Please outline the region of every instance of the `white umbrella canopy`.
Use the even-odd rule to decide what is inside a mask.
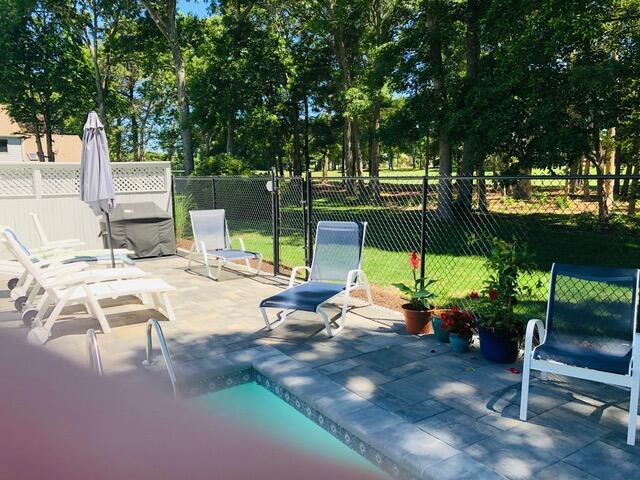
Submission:
[[[92,111],[88,114],[83,133],[83,146],[80,170],[80,199],[88,204],[96,215],[105,215],[108,232],[108,243],[111,250],[112,265],[115,266],[113,250],[111,243],[111,232],[109,215],[116,206],[113,184],[113,180],[106,135],[104,127],[96,113]]]

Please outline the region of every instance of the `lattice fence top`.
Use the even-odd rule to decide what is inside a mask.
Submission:
[[[72,195],[79,194],[79,168],[61,167],[63,168],[46,168],[41,171],[42,179],[42,195]]]
[[[146,165],[138,163],[138,164],[130,164],[124,165],[112,164],[112,169],[114,180],[115,192],[120,193],[149,192],[162,192],[167,190],[165,168],[157,165]]]
[[[39,193],[44,196],[62,196],[79,194],[79,164],[31,164],[19,165],[13,164],[11,165],[0,165],[0,197],[31,197]],[[166,177],[166,172],[169,164],[164,162],[152,163],[112,163],[112,168],[115,192],[120,194],[135,193],[166,192],[168,188]]]
[[[2,166],[0,169],[0,197],[29,196],[34,196],[34,185],[32,169],[19,166]]]

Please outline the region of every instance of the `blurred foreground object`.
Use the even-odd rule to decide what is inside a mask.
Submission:
[[[3,386],[0,395],[0,479],[152,479],[280,479],[373,478],[365,473],[300,454],[263,439],[252,433],[225,422],[212,419],[166,394],[159,394],[156,385],[139,376],[99,377],[52,354],[29,345],[14,333],[0,333],[0,378]]]

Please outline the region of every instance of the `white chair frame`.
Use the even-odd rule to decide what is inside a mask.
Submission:
[[[367,223],[363,222],[363,228],[360,261],[357,269],[350,270],[348,273],[344,291],[337,294],[320,304],[316,308],[315,313],[321,316],[324,324],[326,333],[329,338],[333,337],[342,331],[346,323],[346,319],[351,293],[357,290],[365,290],[367,297],[368,306],[373,304],[370,286],[367,275],[361,268],[361,262],[364,245]],[[335,322],[339,326],[335,329],[331,328],[331,320],[324,306],[337,296],[344,295],[339,319]],[[284,323],[288,314],[296,310],[294,309],[282,309],[275,315],[279,318],[273,322],[270,321],[265,307],[260,308],[265,325],[268,330],[273,330]],[[311,267],[305,266],[297,266],[293,268],[289,280],[288,289],[292,288],[296,285],[297,275],[302,270],[306,270],[309,276],[308,280],[298,283],[298,285],[313,281],[311,274],[315,260],[314,256]],[[314,251],[316,250],[317,242],[317,234],[316,237]]]
[[[231,263],[235,264],[239,261],[243,261],[248,272],[253,275],[259,275],[261,271],[263,258],[261,254],[256,252],[247,252],[245,246],[243,239],[240,237],[230,237],[225,215],[224,223],[225,239],[226,246],[230,249],[233,241],[238,241],[241,251],[256,257],[259,260],[256,269],[251,268],[249,255],[247,258],[229,260],[220,255],[216,255],[216,250],[208,250],[204,241],[198,241],[198,235],[193,231],[194,240],[187,258],[188,260],[187,271],[191,271],[191,265],[193,260],[201,257],[207,271],[207,276],[214,280],[218,280],[224,266]],[[215,274],[212,272],[215,267]]]
[[[547,324],[550,312],[551,292],[550,287],[547,308],[546,323],[539,319],[533,319],[528,322],[525,339],[524,363],[523,368],[520,413],[520,419],[526,422],[528,410],[528,398],[531,370],[540,371],[542,380],[547,380],[549,373],[587,380],[618,386],[630,388],[630,400],[627,437],[627,444],[635,445],[638,409],[638,403],[640,391],[640,333],[635,333],[632,344],[632,353],[629,371],[625,374],[618,374],[586,368],[573,366],[553,361],[534,359],[536,347],[533,347],[534,335],[537,330],[540,341],[539,346],[545,344],[547,332]],[[637,327],[638,299],[634,303],[634,314],[633,323],[635,332]],[[636,292],[640,284],[640,271],[636,271]],[[552,270],[556,268],[554,263]]]

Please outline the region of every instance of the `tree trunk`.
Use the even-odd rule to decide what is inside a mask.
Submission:
[[[53,148],[52,129],[51,121],[49,113],[48,108],[45,108],[44,119],[45,135],[46,139],[47,151],[47,162],[55,162],[55,156]]]
[[[44,162],[45,158],[43,146],[42,141],[42,134],[39,121],[36,117],[34,124],[35,140],[36,142],[38,162]]]
[[[613,188],[614,192],[614,196],[619,197],[621,193],[621,184],[622,162],[622,154],[620,142],[616,142],[614,153],[614,157],[615,173],[616,177],[614,180],[614,186]]]
[[[465,70],[464,89],[466,97],[466,104],[472,103],[471,92],[477,80],[480,57],[479,22],[480,13],[479,10],[479,0],[468,0],[467,4],[466,21],[465,52],[466,61]],[[471,176],[478,161],[478,144],[475,133],[471,128],[467,127],[463,145],[463,149],[461,167],[461,174],[464,176]],[[462,211],[471,211],[473,180],[462,180],[458,182],[458,195],[457,204]]]
[[[380,99],[375,99],[374,102],[371,126],[371,131],[369,139],[369,177],[378,177],[380,172],[379,167],[379,139],[378,139],[381,117]]]
[[[132,158],[134,162],[140,161],[139,156],[139,152],[140,148],[139,144],[140,140],[140,134],[136,107],[135,102],[135,80],[132,75],[127,78],[128,86],[128,95],[130,114],[130,118]]]
[[[485,174],[484,165],[482,161],[478,168],[478,175],[479,177],[477,183],[478,205],[478,210],[484,213],[488,212],[487,190],[486,185],[486,180],[483,178]]]
[[[439,173],[440,177],[450,177],[452,172],[451,153],[451,146],[447,137],[444,126],[444,110],[446,112],[447,96],[442,56],[442,44],[439,32],[438,20],[435,14],[429,13],[426,21],[431,40],[429,53],[433,71],[433,79],[434,89],[441,106],[436,115],[436,125],[438,142],[439,160]],[[438,205],[437,210],[439,218],[450,218],[452,211],[452,204],[453,200],[452,191],[452,183],[450,179],[446,179],[440,178],[438,186]]]
[[[598,183],[599,213],[599,221],[607,222],[612,212],[614,196],[613,179],[600,179]],[[600,158],[598,162],[598,173],[601,175],[610,175],[614,173],[615,165],[615,156],[616,130],[614,126],[613,128],[608,129],[607,134],[612,144],[612,148],[608,151],[604,151],[604,158]]]
[[[591,191],[590,190],[590,185],[588,176],[589,176],[590,167],[590,163],[587,157],[583,157],[581,161],[581,165],[582,175],[587,176],[581,181],[583,182],[582,189],[583,198],[586,202],[589,200]]]
[[[636,199],[638,191],[638,179],[635,178],[630,182],[629,193],[628,214],[631,216],[635,215],[636,211]],[[631,157],[631,161],[634,162],[632,171],[634,176],[640,175],[640,163],[638,163],[638,158],[637,158],[640,153],[640,138],[636,138],[633,145],[633,149]]]
[[[532,196],[532,184],[530,179],[527,178],[518,180],[516,184],[516,188],[514,193],[514,197],[519,199],[530,200]],[[518,172],[522,175],[529,176],[531,175],[531,170],[530,166],[525,168],[521,168]]]
[[[187,94],[186,79],[186,73],[180,44],[176,18],[176,4],[175,0],[166,2],[162,11],[158,10],[150,0],[141,0],[141,2],[149,13],[158,28],[165,38],[171,50],[177,86],[177,99],[182,142],[183,156],[183,167],[186,175],[189,175],[193,170],[192,132],[190,122],[190,111]]]
[[[187,96],[186,77],[186,72],[183,60],[181,48],[178,43],[177,34],[177,30],[174,34],[175,39],[172,48],[172,54],[177,84],[177,93],[179,117],[181,132],[183,152],[183,167],[185,171],[185,175],[189,175],[193,170],[192,130],[190,124],[190,109]]]
[[[226,138],[226,153],[230,155],[235,155],[235,113],[231,110],[228,115],[226,133],[227,133]]]
[[[293,149],[292,153],[293,175],[298,176],[302,176],[302,158],[300,137],[299,114],[299,107],[297,99],[293,97],[290,108],[293,136]]]
[[[351,122],[346,118],[344,119],[343,134],[342,163],[341,166],[342,176],[347,176],[348,174],[347,170],[350,166],[352,162],[352,152],[351,143],[352,139],[351,126]]]
[[[98,55],[99,55],[98,36],[99,27],[97,7],[94,0],[88,3],[90,3],[92,11],[92,19],[91,36],[92,40],[90,42],[87,34],[87,41],[92,61],[94,72],[94,76],[96,88],[96,101],[98,108],[98,114],[105,130],[108,130],[108,124],[105,94],[106,88],[106,81],[100,67]]]

